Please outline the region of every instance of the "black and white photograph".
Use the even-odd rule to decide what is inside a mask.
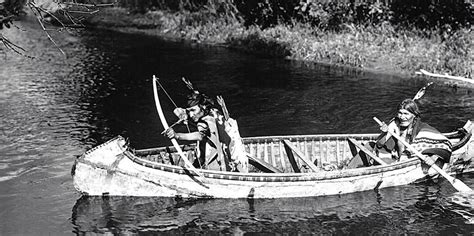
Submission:
[[[0,0],[0,235],[398,235],[474,235],[474,2],[470,0]]]

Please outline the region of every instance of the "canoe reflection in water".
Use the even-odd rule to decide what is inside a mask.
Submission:
[[[427,184],[423,183],[380,190],[350,194],[320,197],[268,199],[188,199],[148,197],[91,197],[84,196],[78,199],[72,211],[73,232],[80,235],[91,232],[103,234],[156,233],[164,232],[168,234],[224,234],[241,235],[245,233],[324,234],[394,234],[419,233],[436,234],[445,230],[455,221],[462,225],[466,223],[465,214],[461,216],[460,211],[471,214],[474,210],[451,204],[446,197],[450,188],[449,184],[445,186],[438,183]]]

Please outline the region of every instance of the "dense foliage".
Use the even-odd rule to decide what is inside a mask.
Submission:
[[[6,0],[1,4],[0,5],[0,30],[4,28],[2,27],[10,28],[10,27],[13,22],[14,18],[20,14],[24,4],[25,4],[25,1]]]
[[[298,22],[309,23],[313,26],[323,29],[336,30],[343,28],[343,24],[376,25],[389,21],[394,26],[409,28],[415,28],[424,30],[437,29],[452,29],[456,30],[465,27],[470,27],[473,20],[473,4],[467,1],[461,0],[446,0],[442,1],[432,0],[395,0],[389,5],[378,2],[372,2],[336,1],[298,0],[289,1],[281,0],[250,1],[240,0],[235,2],[239,10],[244,16],[247,25],[254,24],[258,25],[264,28],[273,26],[284,23],[286,24]]]
[[[264,55],[361,67],[393,71],[404,71],[410,74],[419,69],[468,77],[472,77],[474,68],[472,51],[474,39],[471,30],[473,4],[467,1],[459,0],[393,0],[391,5],[381,4],[388,1],[371,1],[363,2],[349,1],[285,0],[191,0],[129,1],[123,0],[122,4],[133,11],[144,11],[143,21],[150,23],[150,27],[166,28],[163,32],[179,35],[184,38],[211,43],[222,43],[247,51]],[[133,26],[138,21],[130,18]],[[147,7],[140,6],[147,2]],[[147,8],[152,11],[142,10]]]
[[[142,0],[138,1],[126,0],[118,0],[119,5],[132,9],[132,12],[143,13],[155,10],[164,10],[172,12],[207,12],[210,19],[221,18],[242,20],[245,26],[255,25],[263,29],[282,24],[294,25],[300,23],[308,24],[321,30],[343,30],[347,24],[364,25],[379,25],[389,21],[395,28],[410,29],[414,28],[423,31],[451,32],[463,28],[469,28],[474,20],[473,15],[474,5],[472,1],[462,0],[393,0],[390,5],[384,4],[379,1],[356,1],[351,0],[343,1],[296,0],[226,0],[222,1],[216,0]],[[26,0],[5,0],[0,6],[0,28],[10,26],[15,16],[19,15]],[[109,3],[109,0],[91,0],[89,1],[74,1],[92,4]]]
[[[302,60],[314,61],[368,68],[375,68],[392,71],[404,71],[410,73],[419,69],[425,69],[435,72],[471,77],[474,73],[474,57],[472,52],[474,37],[472,32],[473,12],[473,2],[466,0],[404,0],[370,1],[364,2],[352,0],[329,1],[309,0],[128,0],[118,0],[120,8],[110,8],[88,23],[114,27],[133,27],[137,29],[153,29],[159,34],[166,34],[200,42],[224,44],[254,53],[265,55]],[[109,3],[113,0],[83,0],[88,2]],[[19,2],[14,0],[6,0],[0,14],[5,16],[6,2]],[[0,19],[1,24],[7,26],[9,21],[4,17]],[[391,2],[390,6],[380,2]]]
[[[397,0],[391,5],[391,9],[393,12],[391,21],[398,25],[408,27],[414,26],[421,29],[433,29],[442,28],[447,29],[449,28],[455,30],[465,27],[470,27],[474,19],[473,14],[474,6],[472,1],[454,0]]]
[[[191,12],[207,10],[217,13],[235,16],[240,15],[244,20],[246,26],[255,25],[264,28],[282,24],[308,23],[321,29],[337,30],[343,28],[343,24],[377,25],[387,21],[394,26],[423,29],[448,28],[455,30],[465,27],[470,27],[473,21],[473,1],[459,0],[393,0],[390,5],[377,1],[343,1],[297,0],[229,0],[224,1],[210,0],[149,0],[133,1],[121,0],[121,4],[141,12],[156,9],[164,9],[172,11],[187,11]]]

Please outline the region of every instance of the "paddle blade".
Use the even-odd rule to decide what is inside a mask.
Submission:
[[[453,180],[450,180],[451,183],[454,188],[460,192],[473,192],[473,190],[463,182],[455,178],[451,179]]]

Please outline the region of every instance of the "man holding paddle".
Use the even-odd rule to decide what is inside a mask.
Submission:
[[[377,140],[376,145],[376,149],[380,152],[387,151],[391,154],[393,159],[398,160],[404,160],[414,156],[411,150],[410,150],[399,140],[393,137],[392,133],[398,135],[401,139],[415,148],[416,150],[429,157],[427,159],[429,163],[424,170],[427,171],[432,164],[436,164],[442,169],[445,163],[449,163],[452,151],[452,145],[449,140],[436,129],[420,120],[420,113],[417,105],[413,99],[405,99],[399,104],[396,117],[392,119],[388,125],[384,124],[381,127],[382,133]],[[429,175],[433,175],[437,173],[430,169]]]

